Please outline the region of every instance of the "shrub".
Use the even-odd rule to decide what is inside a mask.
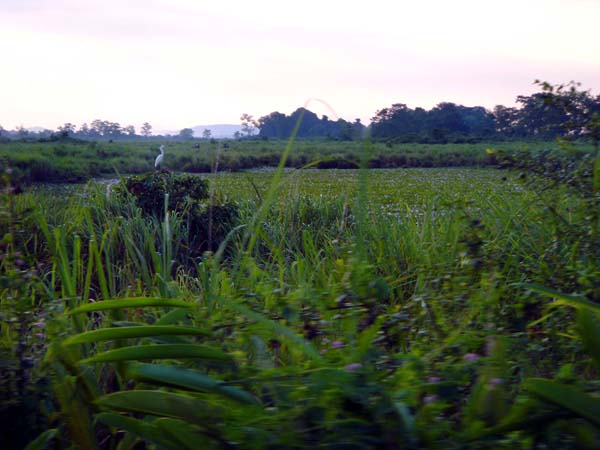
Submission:
[[[230,203],[220,204],[209,199],[209,188],[208,181],[197,176],[186,174],[174,174],[164,171],[132,176],[123,180],[116,188],[116,194],[121,197],[131,195],[144,214],[162,220],[165,212],[165,197],[168,193],[168,209],[173,212],[182,216],[188,227],[187,240],[188,255],[193,256],[199,255],[206,250],[214,250],[225,237],[234,224],[237,213],[237,207]]]
[[[117,195],[130,194],[135,198],[137,204],[145,214],[160,218],[164,217],[164,202],[165,194],[169,194],[169,200],[168,209],[182,213],[191,204],[208,198],[208,182],[196,176],[190,175],[178,175],[160,171],[125,178],[116,189]]]

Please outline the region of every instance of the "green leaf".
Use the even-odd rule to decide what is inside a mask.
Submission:
[[[356,347],[354,351],[353,357],[356,362],[360,361],[366,355],[385,320],[385,316],[380,316],[377,320],[373,325],[367,328],[360,333]]]
[[[180,326],[161,326],[152,325],[148,326],[136,326],[98,329],[69,337],[64,341],[63,345],[71,345],[111,340],[159,336],[196,335],[206,336],[211,334],[208,331],[196,328]]]
[[[34,440],[28,444],[25,448],[25,450],[42,450],[46,449],[49,442],[51,440],[57,435],[58,430],[54,428],[46,431],[42,433]]]
[[[152,442],[162,447],[175,450],[179,448],[177,444],[168,439],[165,438],[161,430],[160,430],[152,423],[114,413],[104,412],[106,413],[100,413],[95,416],[96,420],[110,427],[126,431],[148,442]]]
[[[598,369],[600,370],[600,322],[597,316],[593,314],[588,310],[583,309],[578,312],[578,330],[583,342],[585,349],[594,361]]]
[[[540,285],[527,283],[517,283],[514,285],[527,288],[542,295],[555,298],[555,302],[550,306],[567,305],[577,308],[586,308],[594,310],[596,312],[600,313],[600,304],[597,304],[589,300],[585,297],[566,294],[560,292]]]
[[[111,321],[111,326],[118,327],[122,327],[141,326],[147,326],[149,325],[145,324],[139,322],[127,321],[120,320],[116,321]]]
[[[188,422],[206,425],[205,418],[211,418],[216,419],[220,416],[219,410],[200,399],[185,395],[167,392],[148,390],[135,390],[133,391],[123,391],[109,394],[99,398],[95,401],[96,405],[103,409],[141,413],[161,417],[179,418]]]
[[[202,429],[179,419],[166,418],[162,418],[155,421],[156,426],[160,429],[162,433],[180,444],[180,448],[186,448],[190,450],[195,450],[201,448],[209,448],[210,442],[207,442]]]
[[[576,388],[545,379],[535,379],[528,380],[525,384],[526,389],[530,392],[546,401],[550,402],[569,410],[597,425],[600,426],[600,398],[596,398],[582,392]]]
[[[407,434],[408,438],[413,442],[415,441],[415,420],[409,409],[406,404],[400,401],[394,401],[393,405],[395,410],[397,414],[401,419],[404,430]]]
[[[176,309],[169,312],[161,317],[156,323],[156,325],[170,325],[174,323],[180,322],[184,322],[188,321],[189,311],[186,309]]]
[[[260,405],[259,401],[249,393],[231,386],[225,385],[222,381],[217,380],[193,370],[187,369],[180,367],[149,364],[137,364],[130,367],[128,371],[129,376],[139,381],[161,385],[167,385],[180,388],[204,392],[211,392],[224,396],[242,403],[254,405]]]
[[[164,298],[150,298],[142,297],[140,298],[132,298],[114,299],[85,304],[71,310],[68,314],[75,314],[97,311],[130,308],[163,307],[169,307],[186,308],[190,309],[195,307],[194,304],[180,300]]]
[[[465,438],[469,441],[478,440],[486,436],[505,434],[505,433],[518,430],[535,430],[537,433],[542,427],[546,426],[556,420],[561,420],[572,417],[571,411],[560,410],[555,404],[545,403],[538,399],[533,397],[521,397],[516,399],[509,413],[500,424],[491,428],[481,429],[476,429],[465,433]]]
[[[287,340],[291,341],[294,345],[294,347],[302,351],[303,353],[314,361],[318,362],[322,362],[323,358],[309,342],[297,334],[291,329],[277,322],[267,318],[262,315],[239,303],[234,300],[228,301],[220,297],[221,302],[233,310],[261,324],[265,326]]]
[[[188,358],[223,361],[232,361],[231,357],[216,348],[194,344],[165,344],[161,345],[144,345],[124,347],[97,354],[95,356],[82,360],[81,363],[113,362],[118,361],[143,360]]]
[[[126,433],[117,445],[115,450],[134,450],[136,445],[142,441],[139,437],[132,433]]]

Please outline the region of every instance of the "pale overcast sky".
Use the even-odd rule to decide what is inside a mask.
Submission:
[[[600,41],[598,31],[600,0],[389,0],[351,1],[325,0],[279,1],[128,0],[0,0],[0,125],[8,129],[20,125],[54,128],[67,121],[79,124],[99,118],[138,126],[147,120],[157,129],[178,129],[199,124],[238,123],[242,112],[258,117],[274,111],[289,113],[312,97],[325,100],[339,116],[349,120],[359,117],[366,123],[377,110],[398,102],[429,108],[442,100],[491,108],[497,104],[513,105],[516,95],[534,93],[533,80],[537,78],[555,83],[577,80],[596,94],[600,93]],[[333,116],[321,103],[310,103],[309,110]]]

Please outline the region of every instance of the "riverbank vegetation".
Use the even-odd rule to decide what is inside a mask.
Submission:
[[[12,181],[21,183],[44,182],[55,183],[84,182],[91,178],[114,178],[126,174],[140,174],[153,169],[159,145],[153,142],[107,142],[65,141],[63,142],[33,143],[15,142],[0,143],[0,160],[13,170]],[[469,167],[496,166],[497,158],[485,150],[492,149],[509,154],[522,150],[533,153],[556,149],[555,142],[534,142],[517,141],[473,144],[404,144],[374,143],[372,147],[368,167],[375,168],[452,167]],[[162,141],[166,148],[163,167],[169,170],[192,173],[233,172],[266,167],[277,167],[286,145],[284,141],[243,140],[239,141],[208,141],[195,145],[189,142],[177,141]],[[359,142],[310,141],[304,140],[296,143],[285,164],[289,168],[328,168],[355,169],[360,166],[363,143]],[[581,143],[573,151],[574,156],[592,152],[592,144]]]

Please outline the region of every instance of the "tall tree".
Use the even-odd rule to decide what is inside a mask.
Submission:
[[[91,124],[91,130],[94,135],[99,137],[110,138],[117,138],[123,134],[122,129],[119,123],[107,121],[96,119]]]
[[[240,117],[242,127],[242,131],[247,137],[251,137],[255,133],[258,126],[258,121],[254,120],[253,116],[245,113]]]
[[[496,105],[493,110],[494,124],[495,131],[496,133],[507,137],[516,136],[524,134],[524,130],[519,125],[519,112],[517,108],[502,106],[504,105]]]
[[[152,127],[148,122],[144,122],[141,128],[141,132],[142,136],[147,137],[149,137],[152,133]]]
[[[261,117],[258,122],[258,126],[260,130],[259,134],[261,137],[285,139],[290,137],[299,118],[302,114],[302,121],[298,130],[297,138],[312,138],[327,137],[346,140],[351,140],[361,135],[364,127],[358,120],[353,123],[348,122],[342,119],[335,121],[331,121],[327,116],[323,116],[320,120],[317,115],[310,111],[303,108],[299,108],[289,116],[278,112],[273,112],[266,116]]]
[[[541,86],[543,96],[546,107],[554,111],[553,119],[564,119],[559,124],[551,123],[550,125],[554,127],[560,126],[567,136],[575,138],[589,138],[598,150],[600,143],[600,95],[594,98],[589,90],[585,91],[580,90],[580,83],[571,82],[566,84],[555,85],[537,80],[534,83]]]
[[[78,133],[81,137],[89,137],[90,130],[88,125],[87,123],[83,123],[80,127]]]
[[[76,125],[68,122],[58,127],[58,131],[65,136],[74,134],[76,129]]]
[[[29,135],[29,131],[22,126],[24,125],[20,125],[16,128],[16,132],[19,138],[23,139]]]
[[[190,128],[185,128],[179,131],[178,138],[184,140],[189,140],[193,139],[193,130]]]

